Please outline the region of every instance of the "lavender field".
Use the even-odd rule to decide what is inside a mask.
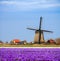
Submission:
[[[60,61],[60,48],[0,48],[0,61]]]

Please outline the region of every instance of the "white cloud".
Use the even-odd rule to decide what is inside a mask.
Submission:
[[[58,6],[60,7],[60,3],[57,2],[57,0],[54,1],[54,0],[32,0],[32,1],[31,0],[28,1],[28,0],[25,1],[17,1],[15,0],[15,1],[1,1],[0,4],[4,5],[5,6],[6,5],[6,7],[9,7],[7,9],[10,8],[10,9],[13,9],[13,8],[17,10],[31,10],[31,9],[50,8],[50,7],[57,7]],[[11,7],[11,8],[10,8]]]

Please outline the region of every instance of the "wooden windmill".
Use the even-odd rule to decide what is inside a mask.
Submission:
[[[44,36],[43,32],[48,32],[52,33],[52,31],[44,30],[41,29],[42,21],[42,17],[40,17],[40,22],[39,29],[27,28],[27,29],[36,31],[35,32],[34,43],[38,43],[38,44],[46,42],[44,40]]]

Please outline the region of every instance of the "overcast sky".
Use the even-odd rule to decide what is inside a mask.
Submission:
[[[55,39],[60,37],[60,0],[0,0],[0,40],[4,41],[8,41],[8,42],[14,39],[27,40],[29,42],[34,40],[35,31],[28,30],[25,28],[29,27],[34,28],[38,28],[39,26],[40,16],[44,17],[43,18],[42,25],[42,29],[49,30],[49,31],[53,31],[55,33],[51,34],[53,33],[44,33],[45,40],[47,40],[51,38]]]

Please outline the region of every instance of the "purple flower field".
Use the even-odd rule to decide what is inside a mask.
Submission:
[[[0,61],[60,61],[60,48],[0,48]]]

